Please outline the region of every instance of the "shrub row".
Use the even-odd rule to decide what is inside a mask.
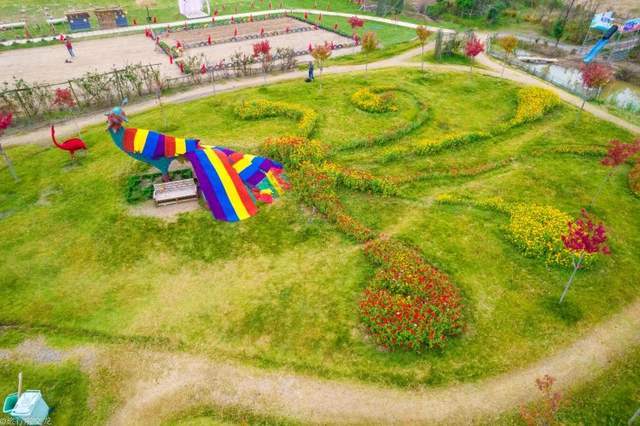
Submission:
[[[298,121],[298,136],[308,137],[313,133],[318,119],[317,114],[314,110],[301,105],[282,102],[263,100],[254,100],[247,102],[243,102],[234,108],[234,113],[242,119],[251,120],[280,116],[284,116]]]
[[[395,185],[385,178],[375,176],[365,171],[341,167],[333,163],[323,163],[323,170],[335,178],[337,184],[356,191],[373,193],[388,196],[397,195],[400,191]]]
[[[371,286],[366,289],[360,302],[360,309],[362,320],[368,331],[377,343],[388,349],[402,349],[420,351],[424,349],[439,348],[443,347],[449,337],[458,335],[463,331],[464,323],[460,293],[446,275],[427,263],[416,249],[396,240],[384,238],[379,238],[365,243],[365,255],[380,267]]]

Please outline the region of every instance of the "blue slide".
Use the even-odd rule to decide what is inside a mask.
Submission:
[[[601,50],[605,47],[611,38],[618,30],[618,26],[614,24],[607,32],[594,46],[591,50],[583,59],[584,63],[589,63],[593,61],[597,56]]]

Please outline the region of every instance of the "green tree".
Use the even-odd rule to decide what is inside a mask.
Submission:
[[[423,72],[424,70],[424,47],[427,41],[432,34],[432,31],[429,30],[424,26],[421,25],[416,28],[416,34],[421,45],[421,68]]]

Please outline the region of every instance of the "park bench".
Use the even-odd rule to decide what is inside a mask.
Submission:
[[[153,198],[155,202],[156,206],[179,203],[198,199],[198,188],[194,180],[195,179],[185,179],[183,180],[154,184]]]

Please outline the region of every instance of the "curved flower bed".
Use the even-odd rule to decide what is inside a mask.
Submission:
[[[456,204],[469,205],[496,211],[510,215],[510,220],[504,229],[509,240],[522,251],[525,256],[530,257],[544,259],[547,264],[568,267],[572,267],[573,261],[577,259],[579,255],[565,248],[560,237],[567,232],[567,223],[573,220],[571,216],[553,207],[522,203],[509,203],[498,197],[479,200],[450,194],[443,194],[437,197],[438,202],[446,204]],[[594,256],[586,254],[582,265],[588,265],[594,261]]]
[[[397,107],[395,103],[395,97],[392,92],[387,92],[388,88],[378,89],[363,88],[356,91],[351,97],[351,102],[359,109],[366,112],[375,113],[382,113],[394,111],[397,111]],[[377,94],[380,92],[385,92],[381,94]]]
[[[264,100],[254,100],[247,102],[243,102],[234,108],[235,114],[242,119],[249,120],[280,116],[287,117],[298,121],[298,136],[309,137],[313,132],[317,122],[317,114],[313,109],[297,104]]]
[[[379,268],[372,283],[364,292],[359,306],[363,323],[371,337],[380,345],[391,350],[398,349],[420,351],[426,349],[443,347],[448,339],[463,332],[464,323],[460,293],[447,276],[426,262],[418,250],[395,240],[379,238],[376,232],[349,215],[341,203],[336,191],[338,184],[357,190],[384,193],[396,191],[389,183],[376,182],[376,178],[365,172],[340,168],[332,163],[323,163],[322,159],[326,154],[326,148],[318,142],[308,141],[303,138],[290,136],[266,141],[262,147],[263,152],[290,164],[290,178],[300,200],[320,212],[342,232],[356,241],[364,243],[366,256]]]
[[[377,239],[365,243],[365,254],[375,263],[381,266],[371,286],[365,290],[359,305],[363,322],[371,336],[382,346],[389,349],[402,349],[420,351],[424,349],[441,348],[445,346],[447,339],[460,334],[464,328],[462,300],[460,293],[446,275],[427,263],[417,250],[398,241],[389,239]]]
[[[539,119],[555,107],[560,104],[560,99],[556,94],[546,89],[537,87],[525,87],[518,90],[518,106],[514,117],[511,121],[511,126],[521,124]]]
[[[638,161],[630,172],[628,176],[630,189],[635,195],[640,197],[640,161]]]

